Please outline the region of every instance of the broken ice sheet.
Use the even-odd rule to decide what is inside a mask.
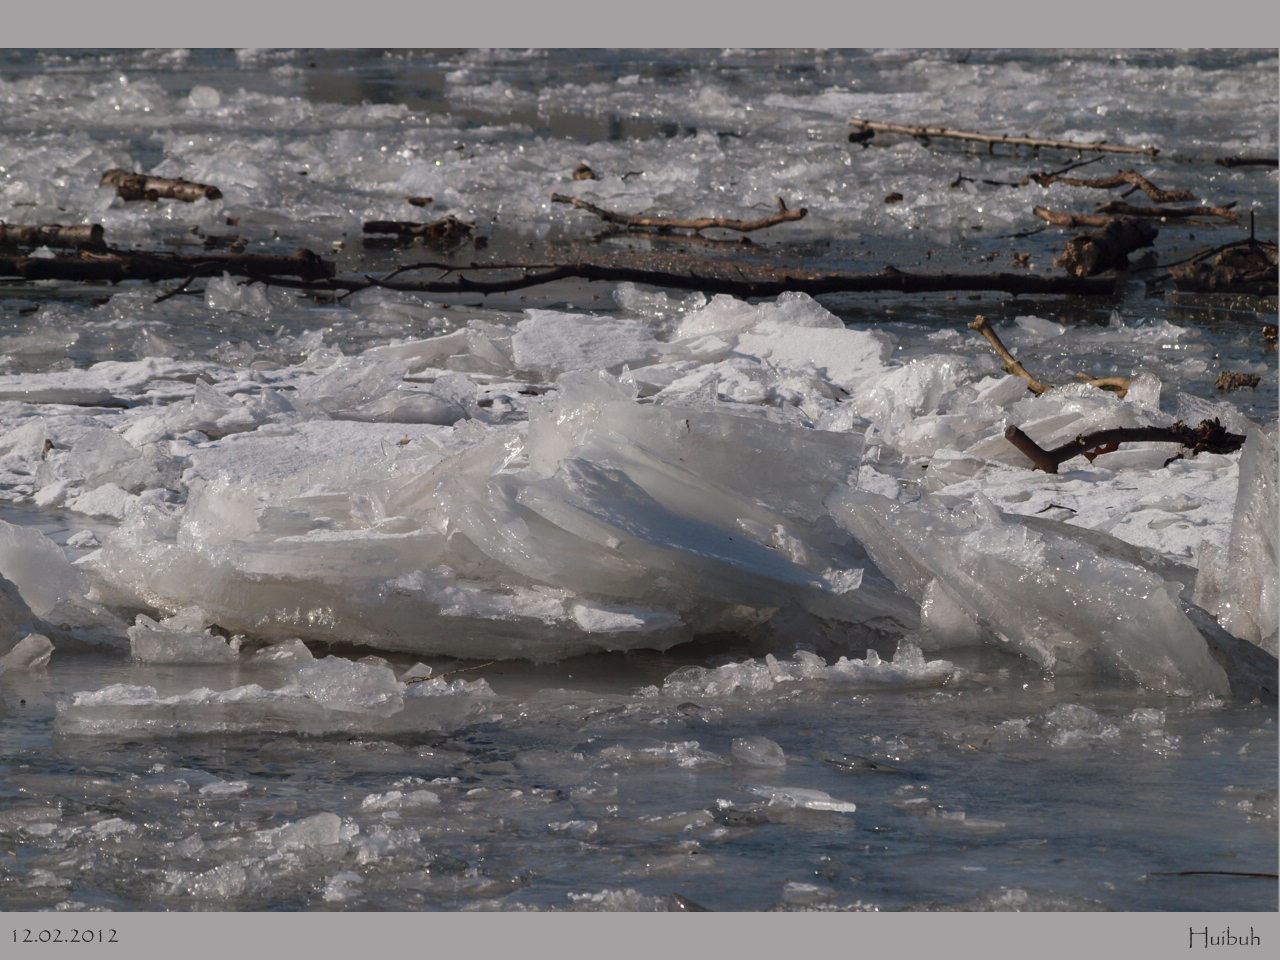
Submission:
[[[315,735],[338,732],[386,733],[454,730],[489,714],[494,697],[485,680],[424,683],[409,687],[397,681],[391,668],[331,656],[318,660],[281,661],[294,667],[291,677],[283,686],[269,690],[254,683],[217,692],[205,687],[164,698],[152,686],[113,684],[96,691],[78,692],[58,703],[56,726],[62,733],[103,736],[165,736],[216,733],[298,733]]]
[[[794,807],[817,811],[851,813],[856,811],[857,805],[850,801],[837,800],[824,791],[806,788],[771,786],[752,786],[747,788],[753,794],[766,798],[769,804],[787,807]]]
[[[916,643],[903,639],[891,661],[882,660],[875,650],[868,650],[864,658],[841,657],[831,665],[811,651],[798,651],[788,660],[779,660],[769,653],[763,659],[724,664],[714,668],[691,666],[681,668],[667,677],[660,687],[646,687],[640,692],[644,695],[684,698],[729,697],[769,693],[783,686],[805,682],[822,682],[855,689],[934,687],[945,684],[960,672],[954,664],[943,659],[927,660]]]
[[[1099,551],[1084,536],[1075,537],[1065,525],[1055,532],[1033,528],[1002,515],[980,496],[973,507],[948,510],[928,503],[906,504],[850,489],[832,500],[833,513],[855,534],[900,589],[921,601],[932,582],[975,622],[986,625],[1004,642],[1043,667],[1067,672],[1093,669],[1095,664],[1112,673],[1167,692],[1228,694],[1230,683],[1197,629],[1183,614],[1179,600],[1181,585],[1170,583],[1148,569]]]
[[[47,666],[54,650],[54,646],[46,635],[32,633],[25,636],[0,657],[0,673],[39,670]]]

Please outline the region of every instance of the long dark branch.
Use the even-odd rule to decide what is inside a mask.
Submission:
[[[1048,473],[1057,473],[1059,464],[1083,454],[1089,461],[1104,453],[1115,451],[1122,442],[1166,442],[1177,443],[1189,449],[1193,456],[1199,452],[1228,453],[1241,449],[1246,437],[1228,432],[1216,419],[1202,421],[1198,427],[1191,427],[1181,422],[1165,427],[1116,428],[1080,435],[1073,440],[1047,451],[1014,424],[1005,430],[1005,438],[1031,460],[1035,468]]]

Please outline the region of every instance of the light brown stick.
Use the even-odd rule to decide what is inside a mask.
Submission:
[[[0,244],[6,243],[35,246],[66,247],[75,247],[85,245],[99,247],[104,244],[104,228],[99,224],[65,226],[58,224],[31,226],[9,225],[0,220]]]
[[[1115,221],[1116,217],[1097,214],[1069,214],[1051,210],[1040,206],[1034,206],[1033,211],[1034,215],[1055,225],[1071,228],[1077,228],[1082,226],[1103,227]]]
[[[1125,398],[1132,379],[1120,376],[1096,378],[1078,371],[1075,375],[1081,381],[1097,388],[1113,392],[1121,399]]]
[[[1009,374],[1019,376],[1027,382],[1029,390],[1037,396],[1049,390],[1050,386],[1045,384],[1030,374],[1008,350],[1002,342],[984,315],[979,315],[968,324],[969,328],[981,333],[989,342],[1002,361],[1004,368]]]
[[[115,168],[103,174],[99,186],[114,186],[118,196],[127,201],[138,200],[154,201],[164,197],[189,202],[206,198],[212,200],[222,198],[222,192],[216,187],[181,179],[159,178]]]
[[[1146,207],[1129,204],[1121,201],[1110,201],[1096,208],[1098,213],[1137,217],[1178,219],[1198,217],[1213,217],[1228,220],[1233,222],[1239,220],[1239,214],[1231,210],[1235,202],[1222,206],[1205,206],[1176,208],[1168,207]]]
[[[588,202],[552,192],[551,197],[553,202],[566,203],[587,211],[609,222],[636,228],[674,228],[698,231],[711,228],[720,228],[748,232],[785,222],[799,220],[807,215],[807,208],[789,210],[782,198],[777,198],[778,212],[756,220],[749,221],[716,217],[685,219],[625,215],[606,210]]]
[[[402,239],[419,239],[435,245],[447,245],[460,243],[471,235],[474,224],[459,219],[450,215],[441,219],[427,223],[419,223],[403,221],[368,221],[363,224],[363,232],[374,234],[393,234]]]
[[[998,144],[1113,153],[1157,155],[1160,151],[1155,147],[1134,147],[1108,144],[1104,141],[1085,143],[1018,136],[966,132],[939,126],[913,126],[852,118],[849,123],[862,131],[896,133],[921,138],[945,138],[984,142],[991,146]]]
[[[1138,187],[1155,202],[1159,203],[1193,201],[1197,198],[1188,190],[1164,190],[1157,187],[1135,170],[1125,170],[1106,178],[1084,179],[1063,176],[1056,174],[1031,174],[1030,178],[1043,188],[1055,182],[1073,186],[1106,189],[1127,185]]]

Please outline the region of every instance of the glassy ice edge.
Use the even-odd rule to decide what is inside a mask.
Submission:
[[[0,306],[0,898],[5,909],[1275,910],[1275,882],[1234,876],[1162,876],[1179,871],[1273,872],[1276,859],[1276,706],[1237,694],[1255,680],[1212,656],[1213,625],[1276,653],[1276,361],[1252,309],[1143,298],[1140,285],[1114,300],[787,295],[756,303],[624,285],[565,284],[487,300],[368,291],[329,304],[224,278],[156,304],[157,288],[7,284]],[[464,217],[490,238],[494,256],[546,258],[601,225],[548,197],[552,189],[632,214],[758,217],[781,197],[811,213],[719,256],[801,258],[818,268],[1009,269],[1017,252],[1047,275],[1063,235],[1001,236],[1036,229],[1031,204],[1075,210],[1106,197],[1063,185],[1012,190],[954,179],[1013,180],[1058,160],[887,140],[865,150],[845,140],[849,116],[1162,146],[1165,155],[1276,154],[1275,52],[1046,51],[718,52],[485,51],[443,52],[247,51],[0,52],[0,216],[10,223],[101,222],[117,246],[200,250],[192,230],[245,237],[254,253],[314,248],[350,272],[378,272],[417,254],[360,248],[363,220]],[[1049,446],[1094,429],[1214,418],[1250,439],[1241,452],[1176,460],[1169,444],[1132,444],[1052,476],[1030,471],[1002,434],[1014,422]],[[1275,172],[1125,159],[1093,165],[1099,176],[1123,167],[1255,214],[1259,236],[1275,236]],[[96,183],[110,166],[218,184],[220,201],[126,205]],[[1033,398],[964,326],[979,311],[1041,379],[1065,385]],[[1240,235],[1240,228],[1161,227],[1161,261]],[[1075,372],[1138,377],[1124,401],[1073,381]],[[1261,376],[1258,390],[1221,395],[1211,385],[1222,368]],[[585,161],[600,179],[571,179]]]

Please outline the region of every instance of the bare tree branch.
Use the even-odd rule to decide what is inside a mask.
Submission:
[[[1165,207],[1146,207],[1128,204],[1121,201],[1110,201],[1097,207],[1097,213],[1137,217],[1178,219],[1198,217],[1214,217],[1234,222],[1239,220],[1239,214],[1231,211],[1235,201],[1222,206],[1205,206],[1177,208]]]
[[[1215,159],[1215,164],[1230,168],[1241,166],[1275,167],[1280,166],[1280,159],[1274,158],[1252,157],[1238,157],[1233,156]]]
[[[1141,190],[1157,203],[1192,201],[1197,198],[1188,190],[1164,190],[1157,187],[1135,170],[1125,170],[1106,178],[1090,179],[1081,179],[1066,177],[1056,174],[1033,174],[1029,177],[1042,187],[1047,187],[1054,182],[1075,186],[1081,186],[1100,189],[1109,189],[1127,184]]]
[[[566,203],[587,211],[607,221],[632,228],[651,229],[688,229],[696,231],[712,228],[719,228],[747,232],[775,225],[779,223],[798,220],[807,215],[807,209],[789,210],[782,198],[777,198],[778,212],[752,221],[715,217],[685,219],[658,217],[632,216],[609,211],[588,202],[553,192],[551,198],[553,202]]]
[[[1074,150],[1081,151],[1157,155],[1160,151],[1154,147],[1136,147],[1107,144],[1104,140],[1086,143],[1019,136],[966,132],[939,126],[913,126],[852,118],[849,123],[861,131],[896,133],[923,139],[945,138],[975,141],[987,143],[989,150],[997,144]]]
[[[1140,427],[1108,429],[1078,436],[1074,440],[1046,451],[1014,424],[1005,430],[1005,438],[1031,460],[1035,468],[1048,473],[1057,473],[1059,465],[1081,454],[1091,461],[1104,453],[1114,452],[1122,442],[1172,442],[1189,448],[1192,456],[1200,452],[1224,454],[1239,450],[1246,438],[1229,432],[1216,419],[1203,421],[1193,429],[1180,421],[1168,427]]]
[[[57,247],[70,247],[89,246],[100,247],[104,245],[104,229],[101,224],[95,224],[64,226],[59,224],[52,224],[33,226],[9,225],[0,220],[0,244],[9,244]]]
[[[983,335],[989,342],[1002,361],[1004,368],[1009,374],[1021,377],[1027,382],[1029,390],[1037,396],[1052,388],[1030,374],[1014,356],[1009,352],[984,315],[979,315],[967,326]]]

